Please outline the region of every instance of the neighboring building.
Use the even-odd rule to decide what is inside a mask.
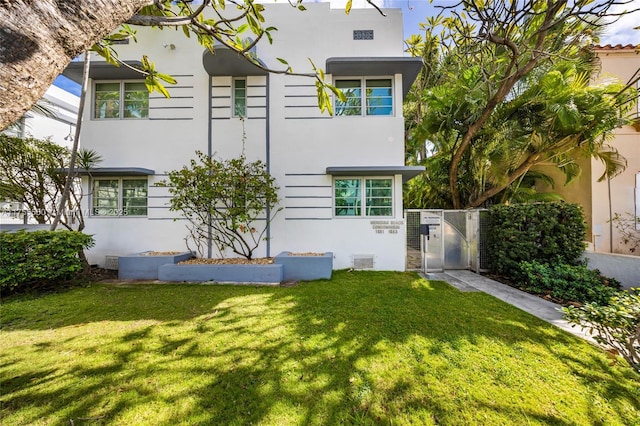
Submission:
[[[640,217],[640,125],[625,126],[616,130],[613,139],[608,143],[619,151],[626,159],[628,163],[626,170],[609,181],[598,182],[598,178],[604,173],[604,164],[596,159],[588,159],[580,160],[582,174],[566,187],[554,189],[568,201],[581,204],[584,209],[588,227],[587,239],[592,250],[599,252],[631,254],[611,221],[611,217],[617,213],[629,213]],[[615,78],[627,84],[640,70],[640,54],[634,45],[607,45],[594,47],[601,64],[599,73],[594,78],[594,82]],[[633,108],[633,116],[639,118],[638,103]],[[557,174],[558,183],[564,179]],[[636,227],[640,232],[640,223]]]
[[[404,57],[401,10],[386,10],[386,18],[373,9],[352,10],[349,16],[322,3],[307,5],[304,13],[288,5],[266,5],[265,19],[276,28],[273,45],[262,39],[254,51],[263,63],[278,70],[284,68],[277,58],[285,58],[297,73],[311,70],[309,59],[326,71],[329,81],[350,93],[350,102],[335,105],[335,117],[319,113],[314,78],[268,74],[221,47],[213,54],[173,31],[138,29],[138,43],[118,46],[119,57],[129,62],[148,54],[160,71],[175,76],[179,83],[166,86],[172,98],[147,93],[141,76],[125,68],[92,61],[88,94],[81,137],[83,146],[100,152],[104,161],[85,178],[87,205],[86,232],[95,236],[96,246],[88,252],[90,263],[104,265],[106,256],[123,255],[150,250],[167,251],[185,249],[186,228],[178,213],[169,211],[169,190],[154,185],[167,178],[167,172],[185,166],[198,150],[224,159],[240,155],[244,133],[247,159],[265,161],[279,186],[282,209],[270,226],[270,240],[263,243],[257,256],[273,256],[282,251],[335,253],[334,268],[365,267],[388,270],[405,270],[405,233],[401,184],[422,171],[422,167],[404,167],[404,120],[401,105],[422,64],[420,58]],[[82,63],[73,63],[64,74],[78,82]]]
[[[55,86],[51,86],[45,93],[41,101],[42,105],[51,111],[56,116],[52,117],[45,116],[29,110],[8,133],[20,137],[30,137],[43,140],[49,139],[59,145],[70,147],[73,143],[73,139],[75,132],[79,101],[79,97]]]
[[[603,164],[597,160],[591,160],[592,201],[591,205],[592,225],[592,242],[594,251],[631,254],[622,241],[615,227],[611,228],[611,214],[628,212],[640,217],[640,127],[636,126],[625,126],[615,131],[615,139],[610,143],[627,159],[628,164],[626,170],[609,182],[597,182],[598,177],[602,175],[604,168]],[[615,76],[625,83],[629,81],[640,72],[640,55],[636,46],[635,45],[597,46],[595,50],[601,62],[600,79]],[[639,116],[639,104],[637,101],[633,114],[637,120]]]

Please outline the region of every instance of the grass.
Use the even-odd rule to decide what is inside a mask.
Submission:
[[[348,424],[492,424],[623,425],[640,424],[640,376],[621,363],[613,365],[602,351],[527,314],[482,293],[462,293],[441,282],[423,280],[413,273],[355,272],[338,271],[332,281],[317,281],[290,288],[276,287],[120,284],[97,284],[53,294],[13,297],[2,302],[2,336],[0,340],[0,422],[4,425],[63,425]]]

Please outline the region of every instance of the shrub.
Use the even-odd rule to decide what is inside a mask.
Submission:
[[[187,227],[189,234],[186,241],[190,238],[195,242],[197,251],[202,256],[209,239],[215,244],[222,258],[227,250],[250,260],[259,244],[264,240],[269,224],[279,210],[274,207],[279,203],[278,188],[273,177],[269,174],[265,162],[259,161],[249,162],[243,153],[240,157],[224,160],[218,160],[197,151],[198,160],[192,159],[187,167],[169,172],[169,182],[161,182],[158,186],[168,186],[171,196],[170,211],[179,211],[188,223]]]
[[[582,210],[579,205],[564,203],[543,203],[503,206],[505,205],[494,206],[489,210],[488,239],[488,248],[490,267],[494,273],[510,276],[510,272],[517,269],[520,262],[525,261],[537,261],[541,263],[577,265],[585,247],[584,243],[586,227]]]
[[[629,292],[621,292],[611,298],[607,306],[601,306],[595,303],[587,304],[581,307],[571,307],[563,308],[565,317],[570,323],[590,329],[591,333],[597,333],[592,337],[599,343],[611,347],[615,354],[619,354],[635,369],[640,371],[640,289],[633,289]]]
[[[616,294],[621,287],[619,282],[613,278],[603,277],[598,270],[590,270],[584,265],[573,265],[563,264],[551,265],[533,261],[529,262],[521,262],[512,275],[526,291],[541,294],[547,294],[554,298],[569,301],[574,301],[582,303],[594,302],[603,305],[607,304],[610,298]]]
[[[74,231],[40,231],[30,232],[21,231],[14,233],[0,233],[0,290],[8,290],[12,291],[26,287],[37,287],[47,284],[53,284],[69,279],[82,270],[82,264],[78,254],[82,249],[91,247],[93,243],[92,236]]]

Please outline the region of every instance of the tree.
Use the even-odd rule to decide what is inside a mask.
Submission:
[[[204,255],[205,244],[210,240],[215,244],[222,258],[227,250],[251,260],[255,250],[263,240],[269,224],[280,209],[274,209],[279,201],[274,178],[267,172],[265,164],[261,161],[249,162],[243,154],[239,157],[226,160],[218,160],[197,151],[198,160],[191,160],[190,165],[169,173],[169,182],[164,182],[172,196],[170,203],[170,210],[180,212],[188,221],[189,235],[185,239],[189,246],[189,239],[193,240],[200,255]]]
[[[267,26],[264,15],[264,6],[252,0],[240,0],[227,2],[233,7],[225,8],[225,0],[203,0],[197,4],[190,0],[72,0],[68,1],[46,0],[33,1],[15,0],[0,2],[0,108],[0,130],[14,122],[37,101],[73,58],[90,49],[102,55],[106,60],[117,63],[117,53],[112,49],[114,41],[127,37],[135,38],[135,31],[126,25],[115,31],[122,23],[144,26],[181,28],[185,36],[194,38],[203,46],[213,50],[214,41],[236,51],[255,64],[260,65],[250,50],[264,37],[272,42],[272,34],[277,28]],[[145,76],[148,89],[166,93],[161,81],[172,82],[171,78],[159,73],[148,58],[143,57],[140,71]],[[305,74],[317,79],[319,108],[331,110],[329,90],[341,97],[340,92],[325,84],[323,72],[312,65],[312,73]],[[286,69],[268,71],[282,73],[294,73],[283,58]],[[302,0],[290,0],[291,5],[303,11]],[[348,0],[345,10],[348,14],[352,3]]]
[[[631,87],[617,87],[613,93],[603,89],[597,94],[586,88],[589,75],[578,68],[571,71],[571,62],[584,57],[586,48],[594,42],[596,29],[605,25],[603,19],[614,19],[623,13],[613,12],[613,6],[633,3],[629,1],[563,1],[529,0],[521,2],[507,2],[462,0],[451,6],[444,6],[440,15],[429,19],[425,25],[425,38],[415,36],[408,41],[410,53],[424,57],[425,67],[417,85],[415,113],[407,126],[415,132],[410,144],[419,151],[426,138],[437,146],[439,154],[448,156],[448,186],[452,208],[480,206],[518,180],[536,163],[566,159],[571,147],[576,148],[586,145],[592,153],[615,159],[615,152],[600,149],[599,138],[623,122],[620,112],[632,92]],[[588,110],[576,110],[570,100],[579,90],[587,107],[597,107],[597,101],[617,111],[617,117],[603,115],[586,122]],[[531,123],[527,131],[520,131],[517,125],[524,125],[531,112],[539,122]],[[465,173],[474,173],[472,188],[464,192],[469,180]],[[508,161],[498,162],[498,154]],[[549,95],[558,95],[548,100],[543,97]],[[562,90],[564,98],[553,90]],[[554,72],[553,76],[544,77],[550,71]],[[590,62],[584,59],[580,67]],[[552,108],[559,108],[556,115]]]
[[[60,170],[69,166],[70,153],[68,149],[60,146],[48,140],[41,140],[30,138],[17,138],[0,133],[0,199],[21,202],[29,213],[40,224],[50,223],[58,211],[58,204],[65,185],[65,176]],[[70,197],[63,207],[61,224],[67,229],[82,231],[84,227],[84,217],[80,204],[82,196],[81,188],[76,180],[70,191]],[[100,158],[94,151],[82,150],[78,154],[80,167],[84,169],[90,168],[99,162]]]

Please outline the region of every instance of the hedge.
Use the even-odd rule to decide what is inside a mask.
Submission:
[[[37,231],[32,232],[20,231],[14,233],[0,232],[0,290],[13,290],[52,284],[73,278],[84,267],[78,255],[79,251],[90,247],[94,244],[92,236],[74,231]]]
[[[489,210],[488,237],[488,254],[491,272],[508,276],[518,269],[519,263],[523,261],[536,261],[540,263],[576,265],[580,263],[579,259],[585,248],[586,226],[582,209],[578,204],[559,203],[550,203],[513,205],[506,206],[502,205],[494,206]]]

